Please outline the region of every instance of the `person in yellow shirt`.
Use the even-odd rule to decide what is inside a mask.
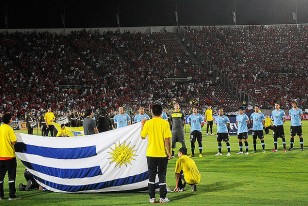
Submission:
[[[9,194],[9,200],[19,199],[20,198],[16,196],[16,190],[15,186],[16,174],[17,163],[16,158],[14,146],[16,143],[17,139],[12,127],[11,128],[10,123],[12,123],[12,118],[11,114],[8,114],[8,113],[3,115],[2,119],[3,123],[5,123],[0,126],[0,200],[4,200],[4,178],[6,174],[6,172],[8,172]]]
[[[143,119],[141,122],[142,127],[140,135],[142,139],[148,138],[148,143],[146,152],[148,168],[149,178],[148,188],[149,188],[150,203],[156,203],[155,194],[155,179],[157,174],[159,179],[160,197],[159,203],[165,203],[170,201],[166,196],[167,195],[166,176],[167,167],[168,161],[171,157],[171,146],[170,139],[172,136],[170,128],[169,122],[164,120],[161,116],[163,111],[162,106],[158,104],[154,104],[152,107],[153,118],[149,120]]]
[[[197,191],[197,187],[196,186],[201,180],[201,175],[196,165],[194,160],[187,156],[187,148],[183,147],[179,149],[178,155],[179,159],[176,162],[175,172],[176,178],[176,185],[174,191],[178,192],[183,191],[184,188],[186,184],[192,185],[191,186],[192,191]]]
[[[206,132],[208,136],[209,132],[209,128],[210,130],[211,135],[213,135],[213,119],[214,121],[212,107],[210,106],[209,105],[205,112],[205,121],[207,125]]]
[[[61,127],[57,133],[57,135],[55,136],[60,137],[69,137],[69,131],[66,127],[65,124],[61,124]]]
[[[264,130],[266,134],[269,134],[269,130],[272,129],[272,124],[273,126],[272,120],[267,113],[265,116]]]
[[[55,125],[54,127],[53,123],[55,119],[55,116],[53,112],[51,111],[51,107],[49,107],[47,113],[45,113],[44,118],[46,123],[46,127],[45,136],[48,136],[49,130],[52,137],[56,136],[55,135],[54,133],[55,129]]]

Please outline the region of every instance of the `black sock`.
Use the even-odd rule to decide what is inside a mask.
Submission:
[[[256,151],[256,141],[257,143],[256,139],[253,139],[253,143],[254,151]]]
[[[286,145],[285,138],[283,136],[282,140],[284,151],[286,149]]]
[[[239,142],[239,147],[241,153],[242,151],[242,146],[243,146],[242,142]]]
[[[246,152],[250,151],[249,150],[248,143],[249,142],[245,141]]]
[[[293,148],[294,142],[294,137],[291,137],[290,140],[290,148]]]
[[[265,143],[263,138],[261,141],[262,149],[265,150]]]
[[[228,149],[228,153],[230,153],[230,143],[228,142],[226,142],[227,148]]]
[[[274,138],[274,147],[276,151],[277,149],[277,138]]]
[[[174,156],[174,149],[172,149],[172,155],[170,156]]]
[[[219,153],[221,153],[221,149],[222,145],[221,142],[218,142],[218,149]]]
[[[300,137],[300,145],[301,149],[303,149],[304,141],[303,143],[303,139],[304,138]]]

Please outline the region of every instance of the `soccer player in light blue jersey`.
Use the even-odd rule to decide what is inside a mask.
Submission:
[[[298,108],[298,105],[296,101],[292,101],[292,109],[289,110],[289,114],[291,118],[291,126],[290,131],[291,135],[290,142],[290,146],[289,151],[291,151],[293,150],[294,140],[295,135],[299,135],[298,136],[300,140],[300,146],[302,151],[304,150],[303,145],[304,144],[302,134],[302,125],[301,121],[302,119],[303,113],[302,109]]]
[[[196,140],[197,140],[199,147],[199,157],[202,157],[202,149],[203,151],[202,142],[202,131],[201,133],[202,128],[204,125],[204,121],[202,115],[197,113],[198,111],[196,107],[193,107],[193,112],[187,119],[187,120],[191,127],[190,141],[191,143],[191,149],[192,155],[191,153],[192,158],[194,156],[195,144]]]
[[[248,141],[247,143],[248,135],[248,126],[249,120],[248,116],[244,113],[244,108],[242,107],[240,107],[238,111],[238,115],[236,117],[236,124],[238,129],[237,132],[238,136],[239,146],[240,151],[236,154],[243,154],[243,139],[245,144],[246,150],[246,155],[249,154]]]
[[[275,103],[275,108],[272,112],[273,125],[273,129],[274,135],[273,134],[274,142],[274,150],[273,148],[272,152],[277,152],[277,140],[278,138],[282,138],[283,148],[284,148],[284,152],[286,152],[286,145],[284,133],[284,129],[283,125],[285,121],[285,113],[284,111],[280,109],[280,105],[279,103]]]
[[[262,151],[265,152],[265,146],[263,129],[265,121],[265,117],[263,113],[260,111],[259,106],[260,105],[255,105],[254,108],[254,113],[251,114],[250,119],[252,123],[252,130],[253,142],[254,152],[256,152],[256,146],[257,138],[259,138],[261,142],[262,147]]]
[[[218,153],[214,156],[220,156],[222,155],[221,150],[222,146],[221,142],[224,141],[226,144],[228,151],[227,155],[225,156],[231,156],[230,149],[229,137],[228,128],[230,124],[230,121],[228,117],[224,115],[224,113],[223,109],[219,109],[218,111],[218,115],[215,119],[215,122],[217,126],[217,135],[218,149]]]
[[[134,123],[142,122],[140,121],[143,119],[149,120],[150,118],[145,112],[145,111],[144,107],[140,107],[139,110],[139,114],[135,115],[134,119]]]
[[[121,128],[126,126],[130,124],[131,119],[130,116],[126,113],[124,113],[124,111],[123,107],[119,107],[118,112],[119,110],[119,114],[115,115],[114,120],[115,125],[116,123],[116,128]]]
[[[166,109],[163,109],[162,116],[163,119],[168,121],[168,117],[169,118],[166,112]]]

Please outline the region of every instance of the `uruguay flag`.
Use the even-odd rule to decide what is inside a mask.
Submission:
[[[23,134],[17,134],[16,155],[34,176],[38,184],[50,191],[74,193],[79,192],[87,193],[94,192],[105,192],[118,191],[147,190],[148,182],[148,172],[146,154],[147,140],[142,140],[140,136],[141,122],[133,125],[128,126],[115,130],[89,136],[67,137],[46,137]]]

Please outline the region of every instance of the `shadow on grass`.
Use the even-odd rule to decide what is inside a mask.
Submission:
[[[200,185],[199,190],[207,192],[213,192],[225,190],[231,189],[237,187],[239,187],[245,184],[241,183],[229,183],[225,181],[220,181],[222,182],[216,182],[212,184],[208,185]]]

